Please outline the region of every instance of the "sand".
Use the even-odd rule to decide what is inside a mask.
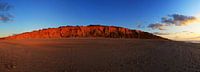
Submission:
[[[176,42],[160,40],[142,39],[110,39],[96,38],[98,39],[90,38],[71,38],[67,39],[44,39],[22,40],[0,40],[0,72],[200,72],[200,44],[196,44],[180,42]]]

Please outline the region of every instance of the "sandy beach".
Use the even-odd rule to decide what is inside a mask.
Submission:
[[[163,40],[143,39],[119,39],[105,38],[107,39],[101,38],[70,38],[66,39],[40,39],[18,40],[0,40],[0,72],[200,72],[200,44],[196,44],[180,42],[176,42]]]

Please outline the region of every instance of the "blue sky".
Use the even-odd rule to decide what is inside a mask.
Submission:
[[[44,28],[53,27],[57,27],[67,25],[86,25],[93,24],[112,25],[125,27],[133,29],[138,29],[150,32],[153,32],[153,30],[149,30],[146,26],[147,26],[152,23],[159,22],[161,17],[171,14],[180,14],[192,16],[197,14],[200,13],[200,0],[7,0],[3,1],[6,2],[13,6],[14,8],[9,11],[10,13],[14,15],[13,21],[5,23],[1,23],[0,30],[0,37],[5,36],[13,34],[16,34],[28,31],[36,30]],[[138,23],[145,27],[142,28],[137,28]]]

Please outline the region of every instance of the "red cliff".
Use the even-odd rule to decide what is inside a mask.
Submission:
[[[61,38],[78,37],[96,37],[113,38],[130,38],[147,39],[165,39],[158,36],[154,35],[150,33],[145,32],[138,30],[132,30],[125,28],[121,27],[109,26],[93,25],[88,25],[90,26],[64,26],[57,28],[51,28],[39,30],[38,31],[28,32],[11,36],[4,38],[7,39],[33,39],[50,38]]]

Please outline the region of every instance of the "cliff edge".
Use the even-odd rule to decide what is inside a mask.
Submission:
[[[79,37],[95,37],[112,38],[129,38],[146,39],[164,39],[164,38],[157,36],[147,32],[145,32],[138,30],[132,30],[127,28],[112,26],[95,25],[90,25],[86,26],[63,26],[56,28],[51,28],[39,30],[30,32],[26,32],[21,34],[17,34],[12,36],[6,37],[3,39],[41,39],[58,38],[62,38]]]

